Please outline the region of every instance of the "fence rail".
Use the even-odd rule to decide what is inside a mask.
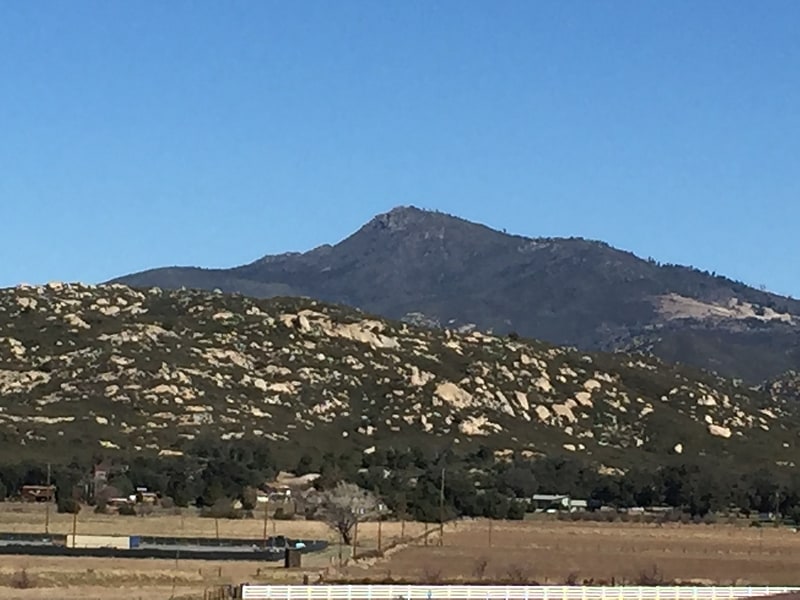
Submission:
[[[241,600],[727,600],[769,596],[800,591],[800,587],[706,587],[672,586],[547,586],[414,585],[244,585],[241,589]]]

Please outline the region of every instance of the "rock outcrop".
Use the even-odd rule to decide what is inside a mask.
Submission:
[[[715,453],[758,456],[784,465],[797,462],[797,405],[719,377],[664,364],[654,357],[587,353],[540,343],[478,333],[426,329],[376,318],[353,310],[305,299],[259,300],[216,293],[132,289],[123,285],[89,286],[52,283],[0,291],[0,446],[20,452],[146,451],[163,456],[179,456],[189,442],[207,434],[226,440],[262,437],[283,445],[365,449],[408,443],[479,445],[543,454],[568,454],[615,467],[669,455]]]

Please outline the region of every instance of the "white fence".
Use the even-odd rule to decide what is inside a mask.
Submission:
[[[680,586],[550,586],[406,585],[243,585],[241,600],[726,600],[767,596],[800,591],[800,587],[702,587]]]

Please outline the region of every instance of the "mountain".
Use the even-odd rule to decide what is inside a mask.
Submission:
[[[276,448],[365,453],[384,447],[479,447],[549,456],[567,455],[610,468],[663,464],[671,456],[686,460],[706,456],[736,461],[738,466],[760,462],[777,468],[798,463],[798,404],[691,368],[670,366],[650,356],[582,352],[538,342],[413,326],[372,316],[347,308],[299,298],[258,299],[198,291],[138,290],[123,286],[51,285],[0,290],[0,451],[14,457],[93,456],[101,452],[180,456],[197,438],[272,440]]]
[[[305,252],[268,256],[247,265],[230,269],[164,268],[122,277],[114,281],[138,287],[217,289],[256,297],[301,296],[356,307],[382,316],[422,324],[516,334],[589,350],[649,351],[668,361],[687,364],[756,383],[800,366],[800,301],[757,290],[723,277],[680,266],[658,264],[599,242],[580,239],[529,238],[502,233],[452,216],[405,206],[378,216],[342,242]]]

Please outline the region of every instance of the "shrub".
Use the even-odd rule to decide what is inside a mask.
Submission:
[[[478,580],[482,580],[484,578],[488,564],[488,559],[485,557],[481,557],[475,561],[473,570],[473,574]]]
[[[234,508],[230,500],[222,498],[209,507],[205,507],[200,511],[200,516],[205,518],[226,519],[241,519],[243,515],[241,511]]]
[[[665,584],[666,581],[662,573],[656,564],[653,564],[650,569],[642,570],[636,580],[636,584],[642,586],[657,586]]]
[[[136,516],[136,509],[134,505],[126,503],[119,506],[118,514],[124,516]]]
[[[294,514],[290,512],[285,511],[283,507],[277,507],[273,515],[273,519],[278,520],[293,520]]]
[[[530,579],[528,572],[523,566],[513,564],[508,566],[506,573],[506,578],[509,583],[516,584],[525,584],[529,583]]]
[[[17,589],[29,589],[35,586],[34,582],[27,572],[24,568],[19,571],[15,572],[12,576],[10,582],[10,587]]]
[[[57,513],[78,514],[81,508],[80,503],[76,500],[72,498],[68,497],[59,497],[57,503]]]

